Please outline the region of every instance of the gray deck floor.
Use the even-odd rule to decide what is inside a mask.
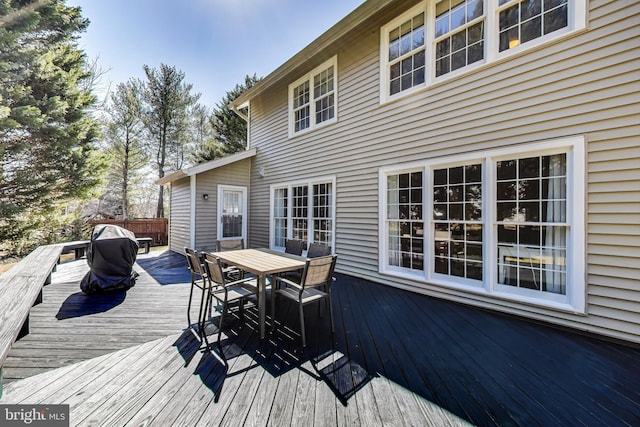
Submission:
[[[91,301],[79,293],[79,282],[87,267],[84,261],[62,264],[45,290],[43,303],[33,308],[31,334],[14,344],[5,367],[5,391],[0,403],[70,404],[72,425],[124,426],[129,425],[185,426],[200,425],[399,425],[587,425],[634,426],[640,419],[640,350],[570,333],[541,325],[420,296],[341,275],[333,288],[337,331],[333,337],[328,330],[328,316],[318,317],[314,308],[307,313],[308,348],[300,348],[295,308],[283,304],[277,318],[283,324],[261,341],[256,334],[256,310],[248,310],[246,323],[235,321],[224,326],[227,334],[222,341],[227,367],[208,352],[203,352],[191,331],[184,331],[189,286],[182,257],[154,253],[139,257],[140,275],[137,285],[125,294]]]

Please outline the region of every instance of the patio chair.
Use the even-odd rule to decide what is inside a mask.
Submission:
[[[331,255],[331,246],[316,242],[312,242],[309,246],[307,253],[307,258],[313,258]]]
[[[224,319],[228,312],[228,307],[231,302],[239,301],[239,315],[242,320],[244,317],[244,305],[246,298],[258,294],[257,278],[243,278],[239,280],[231,281],[227,280],[223,270],[223,264],[219,258],[209,253],[203,253],[205,270],[210,283],[209,290],[210,299],[215,298],[222,306],[222,310],[219,321],[217,342],[220,344],[222,330]],[[208,347],[207,337],[205,332],[204,337]],[[203,320],[202,327],[204,333],[205,324]]]
[[[221,252],[235,250],[240,250],[245,249],[244,239],[227,239],[225,240],[217,240],[216,243],[217,252]],[[243,271],[235,266],[228,265],[223,263],[223,271],[226,276],[226,280],[241,280],[244,276],[244,271]]]
[[[202,321],[206,314],[206,310],[207,306],[206,301],[208,284],[206,272],[201,259],[197,252],[190,248],[185,247],[184,250],[188,264],[188,268],[191,273],[191,286],[187,310],[188,327],[193,329],[194,325],[197,325],[198,329],[197,333],[201,338],[204,331],[200,329]],[[197,324],[192,323],[190,315],[194,289],[198,287],[201,291],[201,297]]]
[[[311,303],[325,299],[328,303],[331,325],[331,332],[335,332],[333,314],[331,304],[331,284],[337,256],[328,256],[308,259],[304,269],[299,283],[283,277],[274,277],[275,281],[279,282],[281,287],[274,289],[271,301],[271,309],[272,325],[275,325],[275,309],[276,297],[281,296],[297,302],[299,307],[299,311],[302,345],[306,348],[306,342],[303,307]]]
[[[227,239],[223,240],[217,240],[216,243],[217,252],[245,249],[244,239]]]
[[[285,242],[285,253],[296,255],[302,255],[303,250],[305,249],[306,243],[304,240],[291,239],[287,239]]]

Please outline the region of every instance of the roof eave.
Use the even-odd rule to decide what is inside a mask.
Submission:
[[[243,108],[247,106],[251,99],[263,92],[285,77],[290,73],[309,59],[325,49],[329,46],[337,41],[354,28],[360,25],[376,13],[394,1],[395,0],[369,0],[358,7],[352,12],[308,45],[287,61],[237,98],[231,103],[237,108]]]
[[[252,149],[233,154],[222,158],[217,159],[188,168],[179,170],[155,181],[156,184],[161,185],[165,185],[180,179],[195,175],[225,166],[248,158],[253,157],[257,154],[257,149]]]

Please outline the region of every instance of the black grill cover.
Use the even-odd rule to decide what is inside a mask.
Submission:
[[[135,285],[135,280],[138,275],[133,269],[138,251],[138,244],[134,233],[118,226],[106,224],[99,224],[94,227],[87,253],[87,261],[91,270],[83,278],[80,285],[81,290],[86,294],[94,294],[117,290],[127,290]]]

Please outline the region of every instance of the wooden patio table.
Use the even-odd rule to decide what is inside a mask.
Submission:
[[[247,272],[254,274],[258,277],[258,307],[259,317],[260,337],[264,339],[265,333],[266,291],[266,276],[282,272],[295,271],[304,268],[306,261],[305,257],[285,253],[265,248],[259,248],[257,249],[247,249],[217,252],[213,252],[212,255],[218,257],[223,262],[227,264],[236,266]]]

